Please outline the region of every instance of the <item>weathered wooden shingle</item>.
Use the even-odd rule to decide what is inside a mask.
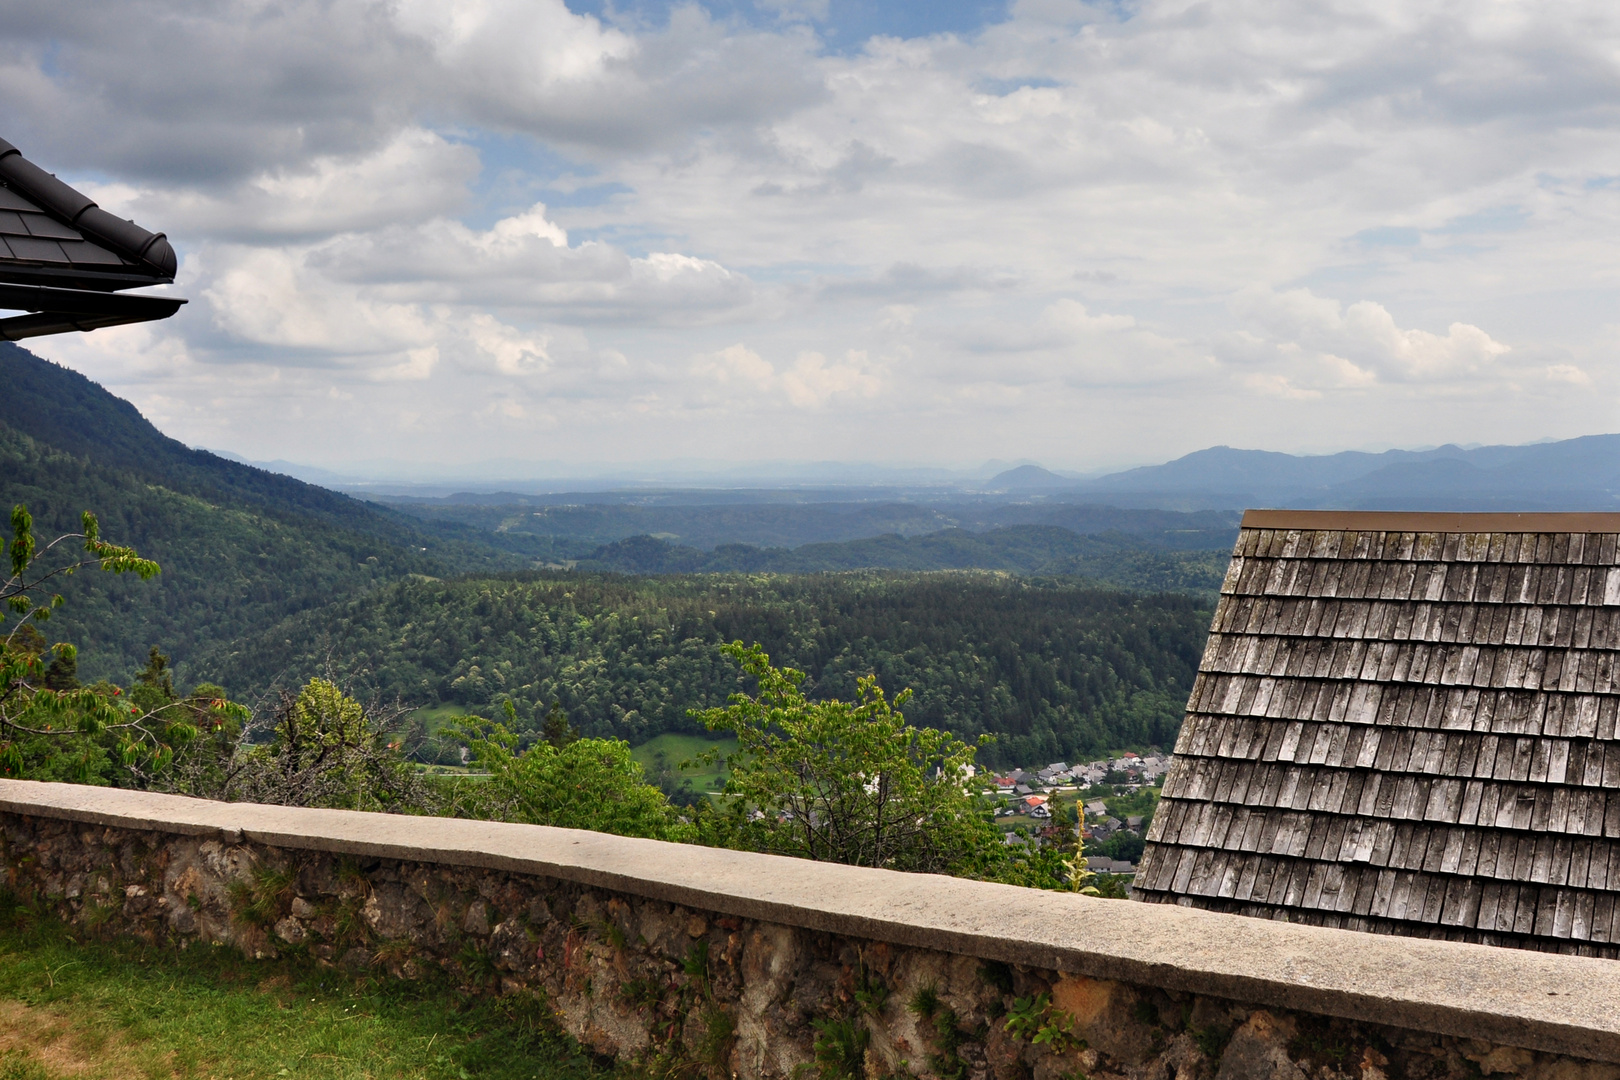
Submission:
[[[1620,514],[1404,514],[1264,511],[1245,515],[1135,888],[1137,898],[1338,927],[1620,958]]]

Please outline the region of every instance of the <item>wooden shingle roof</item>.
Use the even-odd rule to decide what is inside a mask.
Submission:
[[[1134,889],[1139,899],[1368,931],[1449,938],[1529,948],[1620,957],[1620,514],[1429,514],[1251,511],[1245,516]]]

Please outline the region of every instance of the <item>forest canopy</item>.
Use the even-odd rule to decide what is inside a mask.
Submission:
[[[635,578],[559,573],[450,581],[414,581],[385,586],[362,598],[299,614],[269,630],[205,653],[198,664],[242,698],[332,671],[378,694],[423,706],[446,702],[494,719],[513,705],[513,730],[531,740],[554,701],[583,734],[640,743],[662,733],[700,731],[686,712],[719,704],[749,685],[715,647],[733,639],[755,644],[807,675],[805,693],[813,699],[856,698],[858,678],[872,673],[890,694],[913,689],[908,714],[916,723],[971,738],[987,732],[998,737],[980,756],[992,764],[1082,759],[1123,747],[1173,744],[1212,614],[1207,599],[1181,594],[1147,595],[1003,574],[863,572],[793,576],[737,575]]]

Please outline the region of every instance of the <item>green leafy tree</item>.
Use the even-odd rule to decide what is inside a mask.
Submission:
[[[263,746],[238,745],[222,769],[221,797],[264,803],[378,811],[432,811],[437,801],[432,791],[388,739],[395,717],[375,718],[365,707],[328,679],[312,679],[295,695],[285,693],[274,715],[270,741]]]
[[[731,773],[723,793],[730,798],[728,811],[697,814],[695,825],[705,842],[824,861],[963,876],[1039,888],[1097,894],[1080,852],[1077,816],[1065,807],[1042,834],[1009,845],[993,823],[993,807],[974,793],[969,779],[978,747],[945,732],[909,725],[901,710],[910,697],[907,690],[890,702],[873,676],[859,679],[857,702],[810,700],[802,694],[803,672],[773,666],[763,648],[735,642],[721,649],[757,682],[757,694],[733,694],[729,706],[693,713],[711,730],[727,730],[738,736],[738,750],[723,757]],[[723,759],[717,750],[703,757],[709,764]]]
[[[909,725],[900,709],[911,696],[907,690],[890,702],[873,676],[857,681],[857,702],[809,700],[802,692],[803,672],[773,666],[762,648],[735,642],[721,649],[757,681],[758,694],[732,694],[729,705],[692,714],[711,730],[731,731],[738,739],[738,750],[726,758],[733,842],[759,850],[822,861],[923,872],[990,877],[1004,861],[1001,838],[991,823],[989,809],[967,789],[976,748],[946,732]]]
[[[221,698],[178,701],[158,649],[152,649],[151,684],[128,696],[110,684],[82,688],[77,679],[77,649],[68,642],[49,643],[40,629],[63,602],[54,586],[80,570],[93,569],[150,579],[160,568],[131,549],[102,540],[96,515],[85,511],[80,532],[64,534],[42,545],[34,535],[32,515],[19,503],[11,513],[11,537],[5,548],[10,574],[0,583],[1,627],[15,619],[0,639],[0,776],[100,783],[139,783],[142,777],[170,768],[177,750],[191,744],[203,726],[214,727],[235,715],[235,708]]]
[[[600,831],[619,835],[668,840],[692,839],[692,826],[680,820],[662,790],[646,782],[641,765],[632,758],[629,744],[619,739],[570,738],[538,741],[524,751],[518,749],[519,737],[503,724],[472,724],[462,728],[475,760],[490,776],[475,789],[476,796],[464,812],[482,818]]]

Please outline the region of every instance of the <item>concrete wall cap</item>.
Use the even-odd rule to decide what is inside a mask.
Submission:
[[[1133,904],[932,875],[910,874],[529,825],[206,801],[178,796],[55,783],[0,779],[0,812],[139,830],[230,837],[268,846],[485,868],[564,880],[730,915],[903,945],[1620,1063],[1620,968],[1613,961],[1424,939],[1380,936],[1160,905]]]

